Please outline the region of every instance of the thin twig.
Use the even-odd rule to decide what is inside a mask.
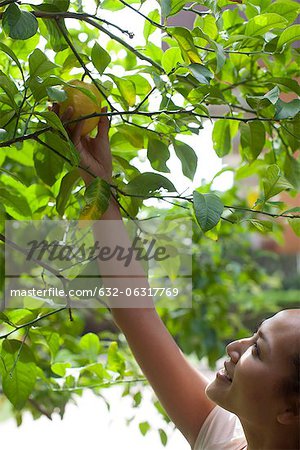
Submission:
[[[255,55],[273,55],[275,54],[271,52],[257,51],[247,51],[229,50],[223,49],[224,53],[229,54],[240,54],[250,56],[248,57]],[[216,50],[214,49],[209,48],[197,45],[195,45],[195,47],[204,51],[210,52],[212,53],[216,53]]]
[[[91,80],[97,89],[100,93],[106,100],[112,110],[116,110],[117,111],[111,103],[108,98],[104,91],[100,87],[93,77],[90,72],[87,68],[83,60],[80,55],[77,51],[75,47],[65,30],[61,25],[58,19],[56,19],[56,21],[57,25],[65,39],[84,71],[85,75],[87,75]]]
[[[145,378],[137,378],[139,379],[127,380],[117,380],[112,382],[108,382],[94,385],[84,386],[80,386],[66,389],[62,388],[56,389],[58,388],[53,388],[52,391],[59,392],[75,391],[88,388],[91,389],[97,388],[110,386],[114,385],[132,383],[136,383],[141,382],[148,383],[148,380]]]
[[[251,212],[256,214],[260,214],[268,216],[275,218],[280,218],[282,217],[292,219],[299,219],[300,217],[300,215],[296,215],[280,214],[270,213],[265,211],[261,211],[248,208],[240,207],[236,206],[232,206],[224,205],[224,208],[231,209],[239,210],[244,211]]]
[[[132,6],[123,0],[119,0],[120,2],[138,14],[154,26],[161,29],[165,30],[166,28],[164,25],[160,24],[159,23],[154,21],[147,16],[145,15],[140,11],[136,9]]]
[[[150,58],[140,52],[133,47],[126,43],[126,42],[103,27],[94,22],[94,20],[87,18],[85,21],[109,36],[112,40],[114,40],[118,42],[123,46],[136,55],[139,59],[147,61],[149,64],[157,69],[162,73],[164,73],[165,72],[162,66]]]
[[[0,7],[3,7],[10,4],[14,3],[21,4],[21,1],[17,0],[5,0],[2,2],[0,2]]]
[[[60,312],[65,311],[67,307],[66,306],[59,309],[52,311],[33,320],[22,325],[20,325],[16,326],[14,330],[12,330],[4,335],[0,336],[0,340],[6,339],[7,338],[14,333],[24,328],[33,326],[34,325],[42,320]]]
[[[30,327],[28,327],[24,336],[21,342],[21,344],[16,356],[12,369],[11,368],[9,375],[11,379],[13,376],[13,374],[19,359],[24,345],[29,333]]]

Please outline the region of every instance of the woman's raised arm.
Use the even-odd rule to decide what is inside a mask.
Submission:
[[[152,297],[141,298],[144,307],[125,307],[130,300],[126,295],[118,298],[118,307],[111,307],[112,315],[117,325],[124,334],[136,360],[170,418],[185,437],[189,443],[193,447],[201,426],[215,404],[206,397],[205,390],[208,383],[207,379],[189,363],[157,314]],[[112,160],[108,137],[109,121],[104,115],[99,122],[97,138],[81,137],[82,123],[76,126],[72,133],[71,137],[81,156],[81,165],[87,167],[96,175],[110,182],[112,174]],[[111,275],[105,282],[105,286],[114,287],[123,292],[126,287],[149,288],[148,281],[139,262],[132,258],[131,264],[127,267],[120,261],[114,259],[104,262],[99,262],[101,275],[104,272]],[[127,248],[131,246],[118,206],[112,198],[109,208],[102,217],[100,223],[94,227],[95,240],[105,242],[105,246],[115,249],[117,245]],[[87,184],[91,182],[91,176],[83,172],[83,178]],[[67,114],[72,115],[72,111],[68,110]],[[116,277],[110,278],[115,272]]]

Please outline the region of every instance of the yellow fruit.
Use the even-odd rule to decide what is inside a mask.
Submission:
[[[252,190],[252,191],[249,192],[246,199],[247,201],[248,206],[252,208],[255,204],[259,197],[258,192]]]
[[[81,117],[95,113],[101,113],[101,103],[103,99],[100,93],[95,85],[90,83],[86,83],[82,81],[77,80],[73,80],[68,83],[83,88],[90,91],[94,95],[96,99],[95,101],[88,96],[82,91],[75,87],[67,86],[66,85],[64,89],[68,97],[65,101],[60,104],[60,116],[64,113],[69,106],[70,106],[74,109],[72,119],[77,119]],[[88,134],[97,127],[99,121],[99,117],[96,117],[85,120],[84,125],[82,129],[81,135],[84,136]]]

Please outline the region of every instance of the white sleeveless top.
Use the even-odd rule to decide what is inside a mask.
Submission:
[[[247,442],[239,419],[234,414],[227,411],[219,406],[216,406],[210,413],[203,424],[198,436],[193,450],[246,450],[247,446]]]

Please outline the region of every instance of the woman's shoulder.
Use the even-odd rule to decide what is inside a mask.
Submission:
[[[203,424],[200,431],[195,444],[193,450],[243,450],[247,444],[241,424],[237,416],[230,412],[216,405],[210,413]]]

